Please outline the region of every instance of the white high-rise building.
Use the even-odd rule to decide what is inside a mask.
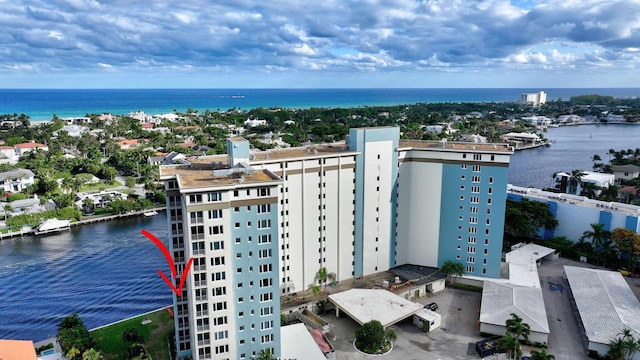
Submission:
[[[529,104],[535,107],[539,106],[546,103],[547,99],[547,94],[543,91],[538,91],[540,92],[532,93],[523,93],[521,96],[521,101],[525,103]]]
[[[177,266],[177,284],[190,258],[194,258],[182,295],[175,296],[176,342],[179,356],[191,356],[195,359],[250,359],[264,349],[270,349],[276,357],[280,355],[279,332],[279,296],[308,289],[320,267],[336,274],[339,281],[376,273],[404,264],[439,267],[447,259],[464,263],[467,274],[499,278],[509,157],[512,152],[506,145],[410,141],[401,141],[398,127],[351,129],[347,142],[259,152],[250,152],[248,140],[237,138],[227,140],[228,155],[190,159],[190,165],[163,166],[160,171],[167,190],[172,253]]]

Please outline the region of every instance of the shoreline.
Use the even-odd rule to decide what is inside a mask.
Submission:
[[[61,229],[41,234],[35,234],[37,228],[29,228],[28,230],[23,227],[18,231],[10,231],[6,234],[0,233],[0,241],[20,236],[46,236],[50,234],[56,234],[62,231],[68,230],[72,227],[96,223],[99,222],[109,221],[132,217],[138,217],[147,212],[154,211],[159,212],[166,211],[166,206],[162,207],[155,207],[147,209],[112,215],[101,215],[97,216],[93,215],[88,216],[95,216],[94,218],[78,220],[69,224],[69,226]]]

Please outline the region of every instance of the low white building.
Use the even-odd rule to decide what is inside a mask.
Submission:
[[[0,189],[6,192],[21,192],[27,188],[35,183],[34,173],[28,169],[22,169],[21,168],[1,173],[0,174]]]
[[[636,165],[630,164],[625,165],[612,165],[613,174],[616,181],[623,180],[632,180],[640,176],[640,167]]]
[[[433,311],[427,309],[423,309],[423,310],[413,315],[413,321],[414,325],[415,325],[421,329],[426,332],[430,332],[440,327],[441,325],[441,315]]]
[[[629,329],[634,338],[640,337],[640,303],[627,283],[619,272],[568,266],[564,266],[564,274],[569,283],[574,302],[579,314],[588,342],[588,350],[597,351],[602,357],[609,351],[609,343],[620,337],[621,332],[625,329]],[[640,353],[636,353],[633,359],[640,360]]]
[[[567,185],[566,190],[563,191],[563,182],[570,181],[571,174],[563,172],[556,173],[555,180],[555,188],[569,194],[580,195],[585,187],[584,183],[589,183],[593,184],[599,188],[606,188],[611,185],[615,185],[615,175],[611,174],[588,171],[581,171],[582,174],[579,181],[576,182],[574,187]],[[600,193],[596,193],[597,196]]]
[[[106,205],[115,200],[128,200],[128,195],[119,191],[109,190],[91,193],[77,193],[76,198],[74,202],[78,208],[82,208],[84,205],[84,199],[89,198],[93,203],[94,208],[102,208],[106,207]]]
[[[267,125],[267,121],[266,120],[254,119],[247,119],[244,123],[245,126],[252,127],[263,126]]]

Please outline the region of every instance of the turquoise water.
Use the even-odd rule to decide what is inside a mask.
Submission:
[[[50,120],[54,114],[60,117],[69,117],[103,113],[124,114],[140,110],[150,114],[168,113],[175,110],[183,112],[190,108],[203,112],[208,109],[212,111],[225,111],[233,108],[247,110],[260,107],[306,108],[317,107],[343,107],[378,106],[444,102],[494,102],[519,101],[521,93],[528,92],[546,91],[549,100],[587,94],[598,94],[619,97],[640,97],[640,88],[569,89],[507,88],[505,89],[96,89],[86,90],[78,89],[60,90],[0,89],[0,114],[24,113],[30,116],[32,120]]]

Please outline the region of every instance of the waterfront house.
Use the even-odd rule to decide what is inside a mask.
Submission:
[[[92,192],[85,192],[87,193],[80,192],[76,194],[76,197],[74,202],[77,207],[82,208],[84,205],[84,199],[89,198],[93,203],[94,208],[102,208],[106,207],[109,203],[115,200],[128,200],[128,195],[119,191],[109,190],[106,191]]]
[[[620,180],[632,180],[638,178],[640,175],[640,166],[635,165],[631,164],[624,165],[612,165],[613,174],[617,183],[620,183]]]
[[[39,150],[47,151],[49,150],[47,145],[36,143],[32,141],[24,143],[18,144],[17,143],[14,147],[15,152],[17,156],[22,156],[32,151]]]
[[[529,148],[536,147],[542,145],[542,141],[538,135],[533,133],[523,133],[509,132],[509,133],[502,135],[501,139],[505,142],[512,146],[516,150]]]
[[[37,358],[34,346],[33,341],[29,340],[12,340],[0,339],[0,359],[7,360],[37,360]]]
[[[134,149],[138,148],[147,142],[146,139],[139,140],[137,139],[123,139],[125,140],[118,141],[117,144],[120,148],[122,150],[127,150]]]
[[[0,189],[6,192],[21,192],[29,186],[34,184],[35,180],[34,178],[34,174],[31,170],[27,169],[18,168],[10,171],[0,173]]]
[[[615,183],[615,178],[614,174],[610,174],[588,171],[581,171],[581,176],[579,180],[575,182],[574,186],[567,186],[563,190],[563,184],[568,184],[571,178],[571,174],[560,172],[555,174],[555,189],[568,194],[581,195],[586,183],[594,184],[598,189],[606,188]],[[596,191],[596,195],[599,195],[599,191]]]

